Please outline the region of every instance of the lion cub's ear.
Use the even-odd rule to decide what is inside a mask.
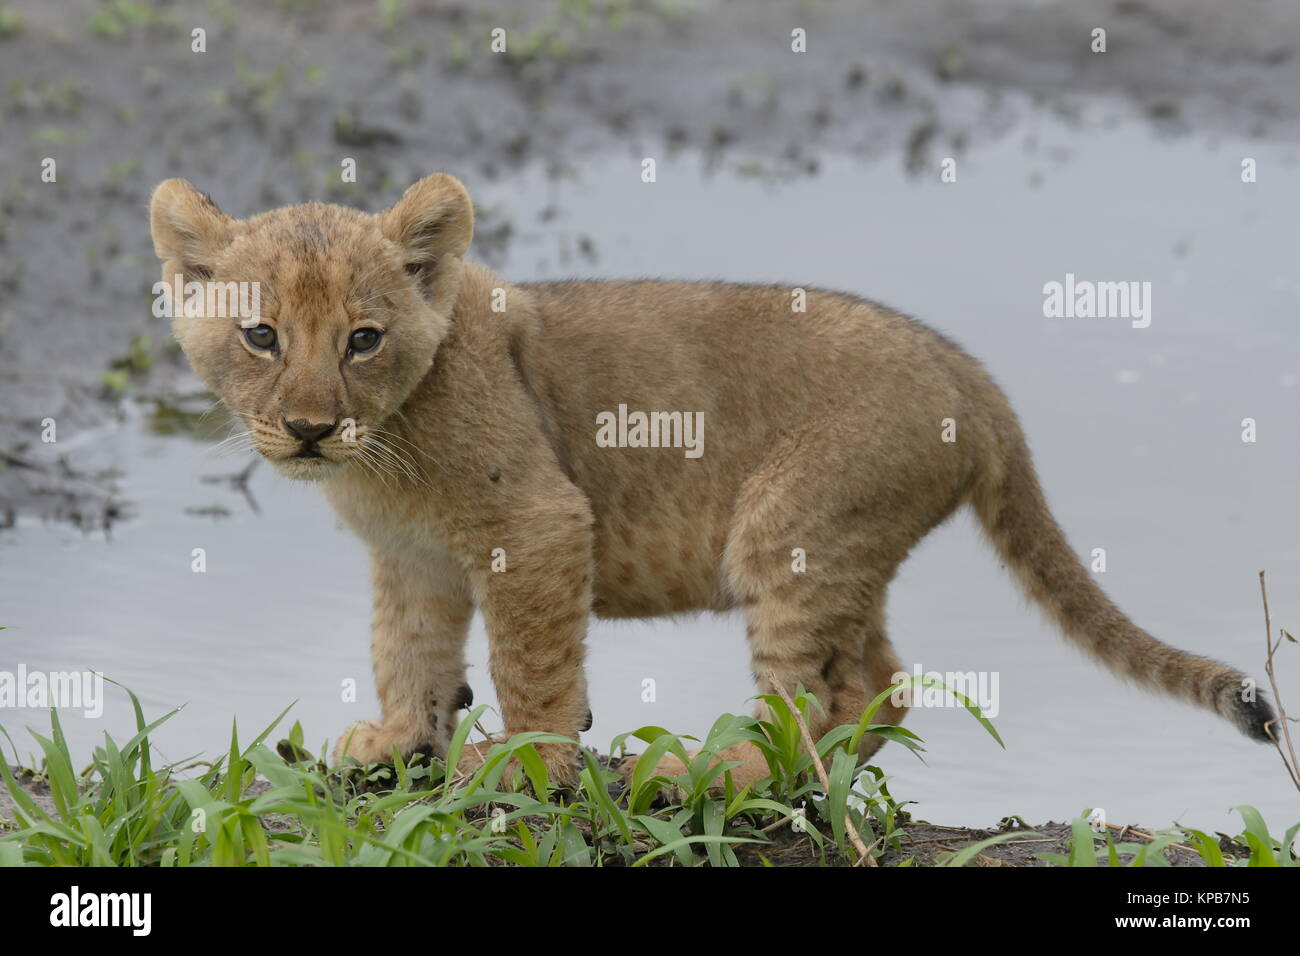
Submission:
[[[210,198],[184,179],[174,178],[162,182],[154,191],[150,204],[151,230],[156,253],[169,267],[182,271],[188,279],[204,280],[212,277],[212,259],[234,239],[237,221],[222,212]]]
[[[453,176],[440,173],[428,176],[412,185],[396,204],[376,217],[380,230],[406,251],[408,272],[429,274],[439,259],[449,256],[459,257],[464,255],[472,239],[474,219],[471,199],[465,187]]]

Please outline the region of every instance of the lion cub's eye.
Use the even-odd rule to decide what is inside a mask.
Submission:
[[[255,349],[266,351],[275,348],[277,340],[276,331],[264,323],[244,330],[245,340]]]
[[[374,350],[380,341],[382,334],[379,330],[372,328],[362,328],[353,331],[349,339],[349,347],[352,352],[357,354],[366,353]]]

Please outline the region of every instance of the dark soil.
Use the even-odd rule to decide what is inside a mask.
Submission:
[[[941,826],[922,821],[908,821],[901,824],[893,839],[884,844],[885,853],[877,861],[880,867],[897,866],[909,860],[909,866],[933,866],[941,862],[941,854],[958,852],[970,845],[1010,831],[1023,830],[1025,835],[998,843],[984,850],[966,865],[972,867],[1044,867],[1050,865],[1041,854],[1068,855],[1071,833],[1070,824],[1051,822],[1025,828],[1020,821],[1009,818],[993,829]],[[807,834],[795,832],[789,826],[780,826],[767,833],[770,845],[737,845],[736,854],[743,866],[847,867],[854,863],[837,852],[821,850]],[[48,787],[39,776],[21,769],[15,775],[32,799],[50,814],[57,813]],[[1164,857],[1172,867],[1202,867],[1206,864],[1194,850],[1180,844],[1165,850]],[[1149,838],[1149,830],[1131,826],[1111,826],[1114,843],[1130,842],[1140,844]],[[0,834],[14,818],[14,804],[6,789],[0,786]],[[271,816],[262,818],[264,828],[273,833],[294,829],[292,819]],[[1249,855],[1249,851],[1223,836],[1221,845],[1226,857]],[[265,792],[270,786],[258,779],[247,791],[250,795]],[[651,865],[676,865],[666,856],[653,860]],[[1131,860],[1131,855],[1122,855],[1122,863]]]
[[[54,0],[3,0],[0,11],[0,530],[31,514],[100,529],[131,513],[111,474],[95,473],[79,460],[76,438],[117,416],[124,402],[169,396],[194,384],[164,325],[148,309],[157,270],[145,221],[149,192],[164,177],[187,176],[241,217],[275,204],[322,198],[374,209],[389,204],[412,179],[444,167],[473,185],[540,164],[553,177],[595,152],[641,156],[688,149],[710,157],[722,174],[757,164],[777,176],[815,176],[824,156],[845,153],[923,168],[932,154],[1007,133],[1041,109],[1071,118],[1089,104],[1142,116],[1171,135],[1295,137],[1300,83],[1300,7],[1279,0],[1253,1],[1248,15],[1221,0],[1073,0],[1066,2],[915,0],[790,5],[772,0],[631,0],[579,16],[558,0],[406,0],[386,22],[377,3],[298,0],[261,4],[190,0],[113,5]],[[473,254],[509,266],[509,214],[483,219]],[[507,55],[487,49],[492,28],[507,29]],[[338,182],[343,157],[356,159],[357,183]],[[1108,53],[1090,52],[1091,30],[1108,30]],[[791,29],[807,30],[807,53],[791,53]],[[191,30],[206,29],[206,53],[191,52]],[[40,440],[45,419],[57,421],[57,444]],[[41,181],[44,159],[57,161],[57,182]]]

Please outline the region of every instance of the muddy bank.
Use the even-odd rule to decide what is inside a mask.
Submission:
[[[1052,865],[1041,857],[1045,854],[1069,855],[1072,828],[1066,823],[1049,822],[1031,827],[1018,818],[1007,817],[991,828],[950,827],[912,819],[900,825],[896,839],[877,862],[881,867],[896,866],[910,859],[910,866],[935,866],[947,856],[991,838],[1019,832],[975,854],[967,865],[974,867],[1042,867]],[[735,851],[742,865],[762,866],[766,861],[778,866],[850,866],[851,860],[827,859],[808,836],[781,825],[767,834],[771,844],[738,846]],[[57,810],[46,783],[30,770],[19,769],[15,774],[24,791],[43,810],[57,818]],[[1196,851],[1182,843],[1164,850],[1164,859],[1174,867],[1205,867],[1205,862]],[[1154,838],[1151,832],[1140,827],[1111,825],[1111,837],[1116,844],[1127,842],[1139,845]],[[0,787],[0,835],[14,826],[15,803],[5,787]],[[1220,846],[1226,857],[1244,858],[1250,855],[1249,849],[1238,845],[1222,834]],[[294,829],[291,819],[272,817],[261,821],[270,834]],[[269,785],[259,779],[247,791],[248,796],[268,791]],[[1129,862],[1132,854],[1123,854],[1121,862]],[[663,857],[658,865],[669,865],[669,858]]]
[[[1291,141],[1297,134],[1300,10],[1279,2],[1254,4],[1248,17],[1217,2],[949,2],[914,0],[860,4],[647,0],[593,4],[410,2],[378,5],[330,1],[256,6],[188,1],[111,6],[23,0],[6,3],[0,25],[0,516],[0,528],[34,515],[104,530],[132,511],[111,474],[82,459],[77,437],[121,418],[124,404],[168,405],[195,386],[162,321],[150,317],[150,287],[157,274],[144,211],[151,186],[171,175],[193,179],[235,215],[314,197],[378,209],[416,177],[441,167],[475,183],[506,181],[538,167],[557,180],[579,159],[600,152],[639,158],[698,152],[721,176],[814,177],[831,154],[900,164],[919,176],[971,144],[1022,128],[1043,110],[1068,119],[1088,109],[1138,116],[1173,136],[1244,136]],[[474,255],[508,269],[528,253],[529,224],[502,207],[483,209]],[[507,53],[491,53],[487,40],[497,26],[507,30]],[[1107,53],[1090,52],[1091,30],[1107,29]],[[791,52],[791,29],[807,30],[807,53]],[[356,160],[356,183],[340,182],[340,162]],[[205,29],[206,52],[190,50],[195,27]],[[40,178],[45,159],[56,161],[56,181]],[[46,442],[47,419],[56,423],[56,442]]]

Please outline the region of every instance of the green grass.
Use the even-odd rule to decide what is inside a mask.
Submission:
[[[1300,822],[1293,826],[1280,839],[1271,835],[1260,813],[1253,806],[1240,806],[1233,808],[1243,819],[1245,831],[1227,841],[1240,851],[1230,858],[1224,855],[1222,835],[1217,839],[1197,829],[1180,826],[1158,831],[1145,840],[1115,842],[1110,828],[1104,834],[1094,832],[1084,814],[1072,820],[1072,833],[1067,854],[1043,854],[1044,860],[1062,866],[1079,867],[1170,866],[1165,853],[1172,848],[1199,855],[1209,867],[1243,866],[1248,867],[1298,867],[1300,863],[1295,851],[1295,838],[1300,829]]]
[[[128,351],[122,355],[111,360],[108,369],[100,373],[100,381],[111,393],[118,395],[126,393],[130,388],[133,380],[148,371],[152,364],[152,337],[147,333],[140,333],[132,338]],[[99,262],[98,247],[89,247],[88,255],[93,267]]]
[[[160,15],[150,4],[136,0],[101,0],[100,5],[88,16],[87,26],[92,34],[109,39],[118,40],[125,38],[131,27],[137,25],[148,27],[160,22]]]
[[[847,827],[854,828],[875,859],[900,848],[900,827],[909,819],[876,767],[861,766],[853,754],[862,735],[876,732],[920,755],[923,743],[909,730],[872,722],[886,691],[856,724],[834,728],[816,744],[831,785],[827,794],[801,741],[798,722],[779,697],[768,698],[772,720],[723,714],[689,758],[686,738],[652,726],[615,738],[612,753],[633,736],[647,744],[628,788],[614,786],[620,778],[585,748],[578,787],[564,792],[553,787],[534,745],[563,739],[540,733],[521,734],[492,747],[482,767],[469,775],[452,770],[471,729],[487,708],[477,707],[459,726],[446,764],[421,760],[328,768],[306,749],[299,724],[274,749],[267,744],[286,712],[245,745],[234,727],[227,752],[216,761],[154,766],[149,736],[176,711],[149,723],[132,693],[137,731],[123,744],[106,735],[87,768],[76,770],[55,710],[49,736],[31,733],[41,751],[41,771],[15,771],[0,752],[0,775],[16,807],[14,822],[0,825],[0,865],[194,866],[328,865],[333,866],[627,866],[764,864],[772,851],[797,841],[815,862],[846,864],[859,860]],[[1179,828],[1161,833],[1155,843],[1118,845],[1094,835],[1080,817],[1068,856],[1052,862],[1068,865],[1116,864],[1125,854],[1133,865],[1166,865],[1161,849],[1186,840],[1213,866],[1228,865],[1218,841],[1196,830]],[[1279,841],[1270,835],[1256,812],[1241,807],[1248,828],[1239,842],[1251,849],[1236,865],[1297,865],[1288,847],[1300,824]],[[728,772],[736,764],[718,763],[709,755],[746,740],[761,748],[771,773],[752,788],[736,788]],[[940,861],[953,867],[968,864],[993,843],[1022,835],[1019,830],[964,849]],[[654,774],[656,757],[672,753],[688,768],[675,780]],[[52,810],[39,805],[15,775],[38,776],[47,787]],[[804,717],[820,706],[814,697],[798,692],[795,703]],[[977,711],[976,716],[996,739],[996,731]]]
[[[515,67],[540,61],[565,62],[572,58],[575,50],[596,35],[617,33],[628,24],[634,13],[668,15],[663,11],[656,11],[654,4],[636,4],[628,0],[552,0],[528,7],[529,16],[525,25],[515,11],[480,10],[485,36],[491,28],[501,27],[507,29],[507,44],[503,59]],[[461,66],[469,51],[459,36],[453,36],[448,55],[450,66]]]
[[[15,11],[9,9],[7,4],[0,2],[0,40],[14,36],[20,32],[23,26],[23,17]]]

